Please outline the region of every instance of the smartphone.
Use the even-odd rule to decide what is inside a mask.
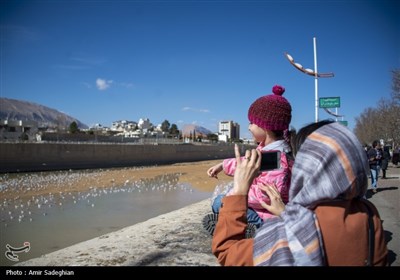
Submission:
[[[280,167],[280,158],[281,152],[279,151],[262,151],[261,154],[262,158],[261,160],[261,164],[260,171],[266,171],[270,170],[279,169]]]

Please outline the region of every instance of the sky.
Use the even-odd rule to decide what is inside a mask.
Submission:
[[[400,68],[400,5],[398,0],[295,1],[194,1],[42,0],[0,0],[0,96],[37,103],[63,112],[90,126],[97,124],[110,127],[114,121],[122,120],[137,121],[141,118],[148,118],[155,126],[166,120],[180,129],[186,124],[196,124],[217,133],[219,121],[231,120],[241,125],[241,138],[250,138],[247,115],[249,106],[258,98],[272,93],[272,87],[277,84],[285,87],[284,97],[293,105],[291,127],[297,129],[318,119],[330,118],[347,121],[350,129],[354,128],[356,118],[367,108],[376,108],[378,100],[391,98],[392,70]],[[305,68],[315,69],[314,50],[319,74],[332,72],[335,76],[316,79],[296,69],[285,56],[285,51]],[[340,107],[328,109],[342,117],[336,118],[320,108],[315,111],[315,98],[340,97]]]

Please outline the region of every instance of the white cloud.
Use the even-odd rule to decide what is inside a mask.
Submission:
[[[189,107],[184,107],[183,106],[182,111],[190,111],[204,113],[208,113],[211,111],[207,109],[201,109]]]
[[[96,85],[99,90],[105,90],[110,87],[110,85],[114,82],[111,80],[106,80],[98,78],[96,81]]]

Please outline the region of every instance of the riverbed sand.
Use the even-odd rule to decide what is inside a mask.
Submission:
[[[230,181],[232,178],[227,176],[222,172],[218,175],[218,179],[208,177],[207,170],[214,165],[221,162],[221,160],[212,160],[208,161],[204,161],[184,163],[178,163],[170,165],[151,166],[143,167],[133,167],[102,169],[84,170],[75,170],[44,172],[5,174],[0,175],[0,183],[3,187],[1,190],[2,197],[6,199],[20,199],[29,198],[33,196],[62,192],[84,192],[94,187],[99,188],[120,187],[133,182],[143,179],[150,179],[161,175],[174,174],[179,174],[179,183],[188,183],[195,189],[207,192],[212,192],[216,185]]]

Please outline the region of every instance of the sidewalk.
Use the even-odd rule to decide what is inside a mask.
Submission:
[[[386,175],[388,179],[381,179],[381,175],[378,180],[378,192],[374,194],[370,189],[367,194],[367,199],[374,203],[378,210],[382,219],[389,252],[389,264],[392,266],[400,266],[400,189],[400,165],[397,167],[390,163]],[[371,185],[370,178],[369,180],[369,186]]]

